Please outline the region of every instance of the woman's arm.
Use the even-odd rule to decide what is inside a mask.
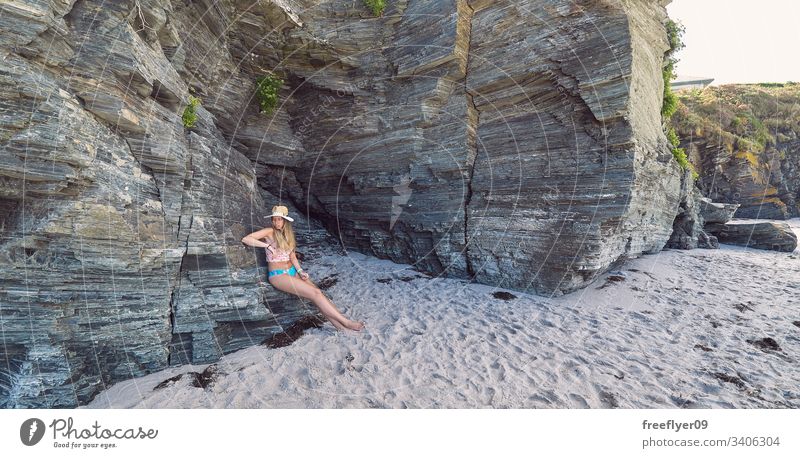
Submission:
[[[242,243],[250,246],[266,248],[270,245],[266,243],[259,240],[270,235],[272,231],[272,228],[265,228],[263,229],[249,234],[241,239]]]
[[[298,273],[303,274],[304,272],[297,258],[294,250],[291,251],[290,257],[292,265],[295,267],[298,272]]]

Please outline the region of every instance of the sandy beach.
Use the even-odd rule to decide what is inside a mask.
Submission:
[[[99,394],[87,408],[651,408],[800,408],[800,251],[785,253],[722,245],[719,250],[668,250],[631,260],[619,270],[605,274],[585,289],[552,299],[446,278],[430,278],[403,265],[353,252],[310,259],[303,264],[313,280],[336,279],[326,293],[346,316],[368,322],[364,332],[337,333],[331,324],[309,330],[290,346],[273,349],[258,345],[228,355],[212,365],[213,379],[205,388],[192,386],[188,376],[154,390],[155,385],[182,373],[205,371],[209,365],[186,365],[115,384]],[[800,235],[800,217],[788,221]]]

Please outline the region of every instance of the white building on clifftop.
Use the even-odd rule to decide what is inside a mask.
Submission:
[[[671,81],[671,88],[676,91],[680,90],[697,88],[702,89],[709,85],[715,78],[690,76],[686,76],[678,75],[675,79]]]

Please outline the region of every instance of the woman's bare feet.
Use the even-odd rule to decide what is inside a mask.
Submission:
[[[347,330],[361,331],[364,328],[365,324],[364,322],[358,322],[350,320],[344,321],[331,317],[327,317],[329,321],[333,324],[336,329],[340,331]]]
[[[350,328],[344,325],[338,320],[334,318],[328,317],[327,316],[328,319],[335,328],[339,331],[345,330]]]
[[[361,331],[365,326],[365,322],[361,321],[358,321],[358,322],[350,320],[347,324],[348,328],[352,330],[359,331]]]

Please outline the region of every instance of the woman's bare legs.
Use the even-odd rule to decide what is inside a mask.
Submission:
[[[343,316],[317,286],[310,282],[310,280],[305,281],[287,274],[281,274],[269,278],[269,282],[276,288],[282,291],[296,295],[311,300],[324,316],[339,330],[345,329],[360,330],[363,328],[363,324],[350,320]]]
[[[338,321],[349,329],[359,331],[363,329],[366,323],[360,321],[358,322],[350,320],[343,316],[338,310],[335,306],[323,292],[321,295],[323,300],[330,306],[330,308],[336,312]],[[316,290],[321,292],[320,288],[309,279],[303,280],[301,277],[297,277],[302,281],[306,283]]]
[[[353,330],[359,331],[363,328],[363,324],[359,322],[352,321],[342,315],[331,301],[327,297],[324,293],[320,294],[322,305],[315,303],[320,310],[325,314],[324,310],[332,311],[336,314],[333,318],[346,328]],[[331,319],[330,315],[328,319]]]

